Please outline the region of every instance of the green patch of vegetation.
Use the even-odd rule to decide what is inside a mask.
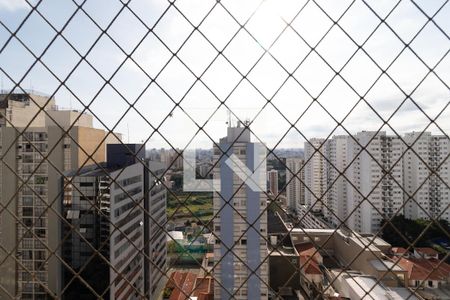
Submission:
[[[213,213],[213,193],[182,193],[176,194],[176,196],[169,193],[168,196],[167,207],[167,211],[168,217],[172,219],[181,218],[191,218],[195,219],[208,220],[212,217]]]
[[[445,220],[442,219],[436,222],[422,219],[415,220],[407,219],[402,215],[394,217],[384,228],[382,232],[382,238],[394,246],[408,247],[411,244],[416,241],[414,245],[416,247],[421,247],[432,246],[431,240],[445,236],[446,236],[450,229],[449,223]],[[381,225],[383,226],[387,221],[384,221]],[[435,249],[439,251],[443,249]]]

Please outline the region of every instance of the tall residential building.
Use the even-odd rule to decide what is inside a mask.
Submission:
[[[312,207],[312,211],[323,211],[323,204],[325,200],[324,194],[326,185],[325,180],[326,179],[324,171],[325,164],[324,153],[324,148],[325,139],[319,138],[313,138],[306,142],[304,147],[305,165],[305,202],[308,207]]]
[[[372,132],[362,131],[353,136],[336,136],[325,142],[323,152],[326,157],[324,172],[326,194],[324,198],[328,208],[323,209],[324,216],[335,226],[339,226],[343,220],[347,218],[346,225],[353,230],[364,233],[377,232],[383,219],[399,214],[404,214],[406,218],[417,219],[439,218],[450,220],[449,213],[446,209],[450,203],[449,191],[447,187],[450,181],[448,156],[450,151],[450,141],[445,135],[433,135],[428,132],[418,132],[406,133],[403,140],[397,136],[390,136],[383,132]],[[407,194],[413,195],[410,200]],[[312,178],[305,178],[307,182]]]
[[[62,242],[63,258],[66,264],[62,265],[63,284],[65,288],[64,299],[72,299],[78,297],[85,299],[93,298],[95,294],[90,289],[94,289],[98,295],[109,294],[110,276],[110,226],[117,225],[111,223],[110,214],[111,209],[110,192],[114,178],[110,173],[138,163],[143,164],[145,159],[144,144],[112,144],[107,146],[107,162],[69,171],[64,174],[63,212],[61,221],[63,238]],[[143,181],[137,182],[136,190],[145,191]],[[82,281],[71,271],[81,272]],[[132,239],[135,232],[131,231],[125,238]],[[164,212],[165,205],[158,208]],[[137,214],[136,211],[129,215]],[[122,188],[127,189],[125,184]],[[159,214],[160,210],[154,213]]]
[[[288,206],[289,207],[296,210],[296,211],[300,211],[300,206],[305,205],[305,201],[304,194],[305,190],[304,185],[305,176],[304,178],[304,160],[300,158],[286,158],[286,194]]]
[[[362,233],[374,233],[378,231],[381,223],[384,218],[403,213],[401,209],[403,202],[403,195],[401,187],[403,180],[403,163],[401,156],[403,149],[401,140],[396,136],[392,136],[388,135],[384,132],[374,132],[364,131],[358,133],[354,136],[356,140],[352,140],[348,153],[349,157],[356,157],[348,173],[349,182],[347,182],[347,209],[349,216],[348,227]]]
[[[0,163],[0,202],[7,209],[0,214],[0,230],[0,260],[5,262],[0,265],[0,284],[3,288],[0,292],[0,298],[8,299],[12,296],[22,299],[46,299],[51,295],[57,294],[61,289],[61,271],[59,267],[61,254],[60,241],[61,233],[59,224],[61,208],[60,198],[61,194],[61,175],[66,171],[105,160],[104,138],[106,132],[92,127],[92,117],[78,112],[58,110],[54,103],[54,99],[42,96],[23,94],[13,94],[9,95],[0,95],[0,111],[1,115],[0,140],[2,159]],[[44,107],[45,112],[39,111],[38,106]]]
[[[266,164],[261,165],[259,170],[261,175],[259,182],[260,190],[253,190],[248,184],[243,184],[242,175],[235,172],[225,161],[234,153],[244,166],[253,172],[259,163],[266,155],[264,146],[260,144],[251,142],[249,128],[237,126],[238,127],[227,127],[227,136],[221,139],[218,145],[214,145],[214,161],[218,162],[214,170],[214,179],[220,179],[221,186],[220,193],[216,192],[213,197],[214,207],[214,213],[218,214],[214,221],[214,232],[217,236],[214,252],[215,260],[219,264],[214,270],[215,286],[214,299],[229,299],[234,294],[233,299],[268,299],[268,266],[266,258],[268,252],[266,242],[263,237],[267,237],[267,214],[265,210],[267,205],[267,200],[264,192],[266,184]],[[224,151],[227,155],[221,157]]]
[[[155,299],[157,290],[165,269],[167,252],[164,225],[166,221],[166,190],[161,180],[166,168],[163,164],[156,162],[139,162],[109,174],[115,179],[115,183],[111,184],[110,193],[111,197],[110,214],[110,242],[109,246],[110,256],[110,299],[142,299],[142,294],[147,299]]]
[[[270,170],[268,173],[269,186],[269,190],[275,197],[278,196],[279,191],[278,188],[278,171],[276,170]]]
[[[413,219],[421,218],[426,219],[432,218],[434,219],[441,218],[450,221],[450,213],[448,209],[450,202],[450,192],[447,186],[450,185],[450,160],[448,157],[450,150],[450,141],[446,136],[440,135],[432,135],[428,132],[412,132],[405,135],[404,139],[406,143],[411,149],[405,147],[405,151],[403,167],[404,177],[404,186],[405,190],[408,194],[413,195],[410,199],[405,192],[404,199],[405,203],[405,217]],[[431,172],[436,170],[436,174]]]
[[[349,212],[347,205],[347,187],[349,171],[347,171],[348,165],[352,162],[352,158],[349,155],[349,147],[353,146],[353,141],[352,137],[345,135],[337,135],[339,136],[334,136],[326,142],[324,154],[328,158],[325,163],[326,191],[325,201],[328,205],[324,210],[324,215],[329,222],[336,226],[338,226],[345,222]]]

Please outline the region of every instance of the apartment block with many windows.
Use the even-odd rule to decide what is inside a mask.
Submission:
[[[237,173],[226,162],[229,156],[233,154],[252,172],[258,167],[254,164],[261,158],[265,158],[265,147],[260,144],[251,142],[249,128],[237,126],[238,127],[227,127],[227,136],[221,139],[218,146],[214,145],[214,161],[218,162],[214,170],[214,179],[220,179],[221,185],[220,193],[214,193],[213,202],[214,214],[219,214],[214,219],[214,232],[217,237],[214,249],[215,260],[219,264],[214,268],[215,288],[214,295],[215,299],[228,299],[234,294],[233,299],[268,299],[268,263],[263,261],[267,255],[267,243],[263,237],[267,237],[267,213],[265,209],[267,205],[267,198],[264,192],[266,188],[266,169],[265,160],[260,170],[262,175],[258,184],[261,190],[257,191],[251,189]]]
[[[286,158],[286,194],[288,206],[289,207],[298,211],[300,211],[300,206],[305,205],[305,189],[303,184],[305,180],[304,171],[304,160],[300,158]]]
[[[111,173],[111,177],[116,181],[111,185],[110,232],[110,285],[110,299],[142,299],[142,295],[153,299],[165,270],[167,249],[166,244],[166,235],[163,227],[166,222],[166,190],[164,184],[162,184],[161,177],[165,170],[165,165],[155,162],[139,162]]]
[[[8,213],[2,213],[1,221],[0,243],[4,246],[0,249],[0,259],[5,262],[0,266],[0,283],[5,288],[0,291],[0,298],[18,297],[22,299],[46,299],[51,295],[57,294],[61,289],[61,271],[59,267],[61,259],[60,237],[61,189],[62,185],[60,179],[63,172],[105,160],[105,131],[92,127],[92,117],[75,111],[58,110],[54,103],[54,99],[42,96],[23,94],[1,95],[2,120],[1,131],[1,149],[3,157],[0,167],[1,181],[1,203],[8,209]],[[39,111],[39,107],[44,107],[46,111]],[[30,127],[25,128],[30,121]]]
[[[448,157],[450,150],[450,141],[446,136],[440,135],[433,135],[428,132],[419,133],[413,132],[405,135],[404,139],[406,144],[412,148],[405,147],[405,151],[403,168],[404,176],[404,187],[407,193],[404,194],[405,208],[405,217],[413,219],[423,218],[424,219],[437,219],[441,218],[450,221],[450,216],[448,208],[450,201],[450,192],[447,186],[450,185],[450,160]]]
[[[324,153],[325,149],[324,144],[327,140],[320,138],[313,138],[306,142],[304,147],[305,165],[305,202],[308,207],[312,207],[311,210],[317,212],[321,212],[323,209],[323,203],[325,200],[324,193],[326,188],[326,184],[325,180],[326,178],[324,170],[325,168],[325,162]]]

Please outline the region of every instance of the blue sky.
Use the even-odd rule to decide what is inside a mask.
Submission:
[[[399,133],[423,130],[430,122],[421,109],[434,119],[441,112],[436,122],[445,133],[450,133],[450,107],[443,110],[449,102],[450,55],[445,56],[432,74],[427,72],[450,50],[450,4],[443,7],[433,19],[439,27],[434,24],[410,1],[401,1],[381,26],[379,18],[384,18],[398,1],[356,1],[348,8],[352,1],[262,1],[222,0],[220,4],[210,0],[177,0],[172,4],[165,0],[130,0],[125,8],[120,0],[87,0],[67,25],[65,24],[83,1],[61,0],[26,1],[22,0],[0,0],[0,44],[3,50],[0,54],[2,88],[9,89],[15,85],[8,77],[19,83],[21,87],[55,95],[59,106],[81,109],[95,98],[90,108],[99,127],[106,126],[124,134],[126,141],[137,142],[147,139],[157,126],[160,133],[154,133],[149,142],[148,147],[169,147],[163,136],[174,146],[184,147],[198,131],[199,124],[207,133],[198,133],[191,146],[208,147],[226,132],[227,109],[219,104],[224,101],[237,118],[254,120],[251,127],[257,137],[271,146],[280,143],[278,147],[303,147],[304,138],[329,136],[339,121],[350,132],[380,129],[385,119]],[[53,28],[35,11],[16,35],[47,67],[38,62],[28,71],[35,61],[33,55],[16,39],[12,39],[4,46],[14,31],[38,2],[37,10],[52,23]],[[445,1],[414,1],[428,16],[433,16]],[[90,51],[91,46],[119,11],[119,16],[106,31],[117,44],[104,34]],[[132,103],[139,99],[131,110],[122,118],[129,107],[124,98]],[[409,99],[391,116],[405,98],[406,93],[420,108]],[[53,38],[64,27],[62,34],[77,52],[61,37]],[[296,126],[303,136],[289,125],[301,117]],[[435,133],[443,133],[433,124],[428,129]],[[165,117],[175,107],[173,115],[161,124]],[[331,26],[329,34],[317,45],[320,39]],[[344,133],[340,127],[333,134]],[[295,16],[305,3],[304,11]],[[142,19],[143,25],[130,10]],[[79,63],[73,74],[68,73]],[[211,9],[210,16],[201,21]],[[404,50],[404,42],[411,46]],[[413,38],[425,23],[423,30]],[[378,111],[378,117],[369,106]]]

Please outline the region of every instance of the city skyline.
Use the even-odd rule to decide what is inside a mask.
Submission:
[[[146,300],[227,299],[252,300],[340,299],[421,300],[448,299],[450,287],[450,0],[115,0],[0,0],[0,298],[32,300],[67,299]]]

